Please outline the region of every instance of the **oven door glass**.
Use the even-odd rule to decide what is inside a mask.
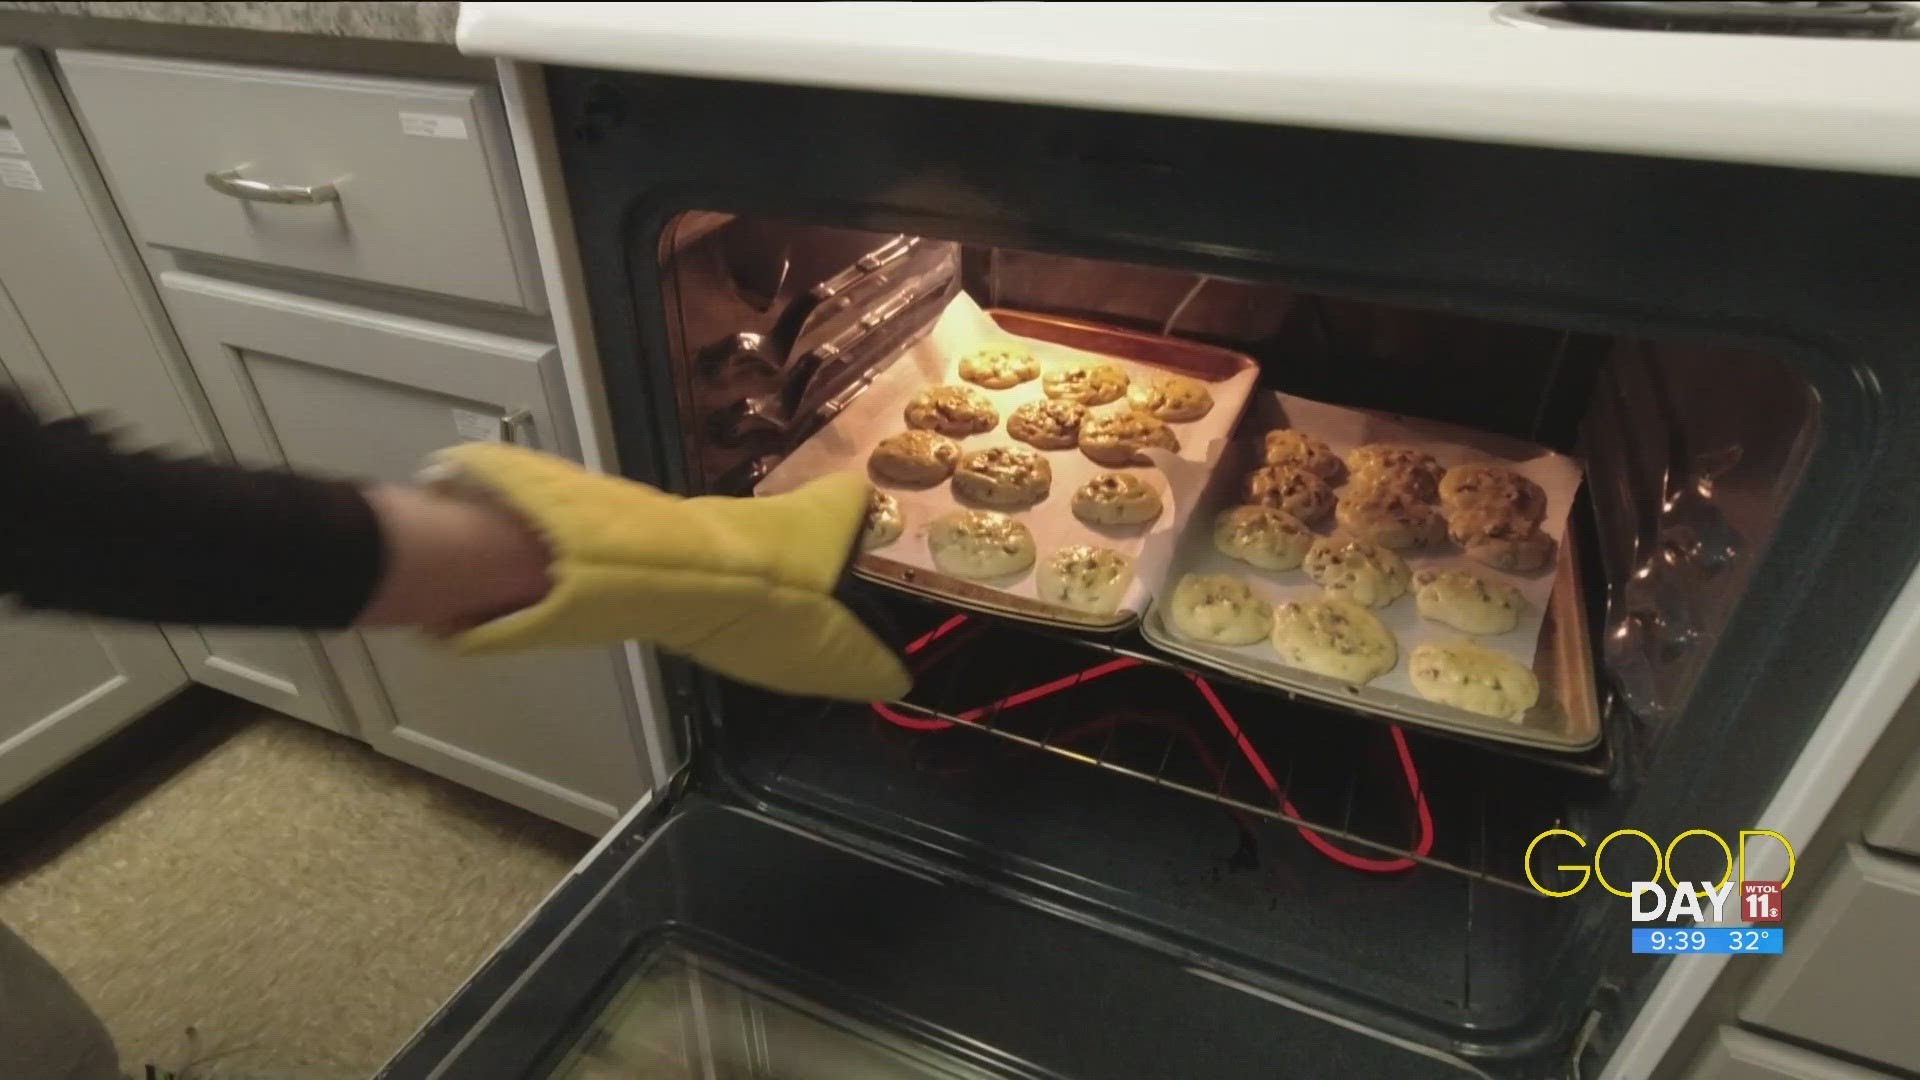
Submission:
[[[486,1078],[897,1078],[1212,1076],[1453,1078],[1481,1073],[1395,1035],[1389,1018],[1365,1034],[1332,1019],[1310,999],[1285,1000],[1027,900],[888,860],[838,837],[715,799],[695,789],[631,823],[583,865],[381,1074],[391,1080]]]
[[[994,1075],[929,1046],[904,1040],[892,1031],[861,1024],[679,944],[670,944],[633,962],[610,1000],[567,1051],[551,1074],[557,1080],[628,1080],[633,1077],[686,1078],[782,1077],[799,1080],[976,1078]]]

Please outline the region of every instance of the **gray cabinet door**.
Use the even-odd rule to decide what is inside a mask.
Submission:
[[[35,616],[0,615],[0,759],[0,801],[8,799],[189,684],[186,674],[161,633],[151,626],[110,624]]]
[[[42,373],[15,369],[14,375],[35,395],[57,395],[78,412],[103,415],[127,445],[201,455],[220,448],[211,416],[172,338],[145,270],[45,63],[37,54],[0,47],[0,237],[0,277],[47,367]]]
[[[250,287],[175,271],[162,275],[162,294],[234,450],[244,460],[351,477],[405,480],[430,451],[466,439],[510,439],[571,456],[573,439],[564,426],[554,346]],[[559,651],[500,658],[462,659],[410,633],[370,632],[332,636],[325,645],[367,741],[388,754],[590,832],[606,828],[646,790],[625,660],[616,649]]]
[[[192,626],[168,626],[165,633],[193,680],[284,714],[348,736],[359,736],[356,721],[339,692],[320,641],[313,635],[295,631],[229,629]]]
[[[1920,1069],[1920,1012],[1915,1006],[1914,972],[1920,969],[1920,952],[1911,929],[1920,918],[1920,869],[1910,863],[1881,857],[1852,844],[1810,901],[1810,909],[1797,918],[1792,908],[1787,911],[1789,941],[1783,955],[1770,963],[1740,1013],[1745,1022],[1813,1044],[1912,1072]]]
[[[187,685],[189,680],[163,635],[155,627],[14,614],[0,609],[0,801],[8,799]],[[18,389],[12,371],[45,370],[31,336],[4,292],[0,290],[0,389]],[[64,400],[43,389],[34,397],[48,411],[67,412]]]

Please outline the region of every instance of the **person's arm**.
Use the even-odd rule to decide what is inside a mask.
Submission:
[[[82,419],[42,423],[18,397],[0,391],[0,594],[11,594],[26,606],[142,621],[332,629],[354,624],[454,629],[536,603],[548,589],[546,548],[515,514],[408,485],[371,485],[121,451]]]
[[[763,498],[682,498],[623,478],[594,474],[556,456],[504,445],[468,443],[435,452],[429,485],[372,485],[120,451],[78,419],[41,424],[18,399],[0,393],[0,589],[28,606],[142,621],[281,627],[406,626],[441,632],[456,649],[474,652],[601,646],[634,640],[684,655],[726,675],[772,689],[866,701],[900,696],[912,682],[895,649],[839,597],[867,511],[870,488],[858,473],[824,477],[793,491]]]

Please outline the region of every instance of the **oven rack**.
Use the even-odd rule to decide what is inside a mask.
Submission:
[[[1542,767],[1597,778],[1609,777],[1615,769],[1614,728],[1619,719],[1617,696],[1605,684],[1601,688],[1602,739],[1593,748],[1575,753],[1562,753],[1514,743],[1482,739],[1436,727],[1419,729],[1425,736],[1459,742],[1482,752],[1496,754]],[[1089,649],[1117,657],[1123,657],[1186,675],[1194,671],[1191,663],[1165,654],[1143,637],[1137,627],[1107,636],[1092,636],[1065,628],[1034,626],[1034,632],[1055,635]],[[1276,698],[1292,704],[1324,708],[1338,708],[1323,701],[1306,698],[1284,687],[1248,680],[1224,670],[1209,670],[1205,676],[1216,685],[1231,685],[1254,694]],[[1360,709],[1347,709],[1342,711],[1364,722],[1387,725],[1394,721]]]
[[[951,641],[945,655],[928,657],[911,700],[888,703],[876,710],[898,727],[934,740],[956,731],[976,734],[1196,798],[1240,815],[1301,830],[1306,841],[1334,859],[1377,872],[1428,867],[1529,894],[1522,856],[1529,837],[1562,824],[1568,778],[1503,761],[1490,770],[1481,747],[1404,731],[1384,722],[1355,723],[1339,710],[1282,693],[1194,675],[1179,664],[1114,645],[1008,623],[976,626],[972,641]],[[1010,652],[1026,658],[993,679],[984,674]],[[1084,657],[1104,651],[1109,658],[1087,666]],[[1217,703],[1230,722],[1220,723],[1211,706]]]
[[[1550,751],[1521,744],[1482,739],[1438,728],[1420,728],[1422,737],[1459,743],[1479,753],[1496,755],[1531,765],[1597,779],[1612,777],[1617,765],[1615,747],[1628,720],[1612,687],[1603,681],[1599,691],[1603,736],[1593,748],[1575,753]],[[1168,655],[1144,638],[1137,626],[1110,633],[1099,633],[978,613],[969,617],[1012,632],[1053,639],[1093,654],[1128,660],[1184,675],[1193,674],[1194,664]],[[1252,681],[1225,671],[1208,670],[1206,677],[1214,684],[1303,707],[1334,710],[1340,707],[1315,699],[1306,698],[1284,687]],[[861,581],[862,597],[885,597],[889,606],[911,605],[921,617],[943,618],[955,610],[924,598],[910,596]],[[1346,709],[1342,711],[1359,722],[1388,726],[1393,721],[1361,709]]]

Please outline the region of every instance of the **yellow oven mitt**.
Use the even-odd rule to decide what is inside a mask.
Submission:
[[[789,493],[763,498],[677,497],[635,482],[589,472],[561,458],[502,444],[467,443],[435,453],[426,479],[499,500],[529,520],[552,549],[552,591],[538,604],[466,630],[453,640],[461,651],[482,652],[592,645],[634,640],[682,655],[727,676],[781,692],[862,701],[888,700],[904,695],[912,682],[900,658],[835,596],[865,519],[869,488],[863,476],[851,472],[823,478]]]

